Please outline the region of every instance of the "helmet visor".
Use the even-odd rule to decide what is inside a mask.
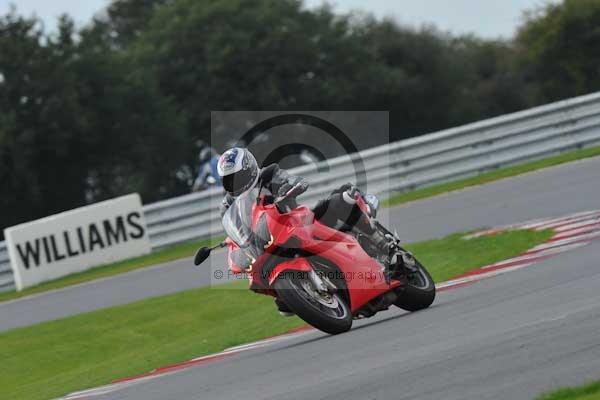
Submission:
[[[233,196],[237,196],[253,187],[256,180],[257,175],[256,170],[248,169],[238,171],[238,172],[222,177],[223,186],[226,191]]]

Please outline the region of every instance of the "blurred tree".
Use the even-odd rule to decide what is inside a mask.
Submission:
[[[455,69],[454,78],[457,85],[457,95],[449,109],[450,114],[447,126],[454,126],[520,110],[530,106],[530,99],[526,90],[523,73],[515,67],[515,61],[516,53],[511,43],[503,41],[492,41],[484,40],[471,36],[452,39],[451,43],[452,53],[448,63]]]
[[[86,173],[84,153],[85,143],[84,132],[87,125],[86,114],[78,101],[77,78],[70,67],[74,60],[75,47],[72,40],[73,26],[68,19],[62,18],[59,25],[59,33],[52,39],[44,38],[38,20],[19,17],[13,12],[0,19],[0,73],[2,77],[0,84],[0,193],[0,218],[3,228],[23,221],[82,204]]]
[[[365,28],[366,45],[372,46],[378,58],[389,70],[389,74],[394,77],[394,84],[377,100],[380,105],[390,110],[393,141],[440,129],[447,127],[451,119],[450,109],[456,100],[461,72],[455,66],[448,40],[439,32],[432,28],[425,28],[419,31],[403,28],[389,20],[381,22],[373,21]],[[375,75],[372,79],[381,79]]]
[[[379,103],[390,109],[393,140],[398,140],[518,110],[527,105],[519,85],[520,75],[513,70],[514,51],[507,41],[485,41],[471,36],[457,37],[439,31],[432,27],[425,27],[419,30],[400,27],[394,21],[381,21],[373,21],[365,31],[370,43],[377,53],[378,57],[397,78],[385,97],[377,99]]]
[[[124,49],[134,40],[141,35],[157,9],[161,6],[172,2],[172,0],[113,0],[107,7],[103,13],[95,17],[92,24],[92,27],[103,29],[106,34],[104,38],[106,42],[112,44],[114,47]]]
[[[97,35],[84,31],[77,43],[72,21],[65,16],[60,19],[58,34],[45,37],[37,20],[19,17],[13,12],[0,19],[0,190],[0,228],[130,192],[140,192],[146,202],[177,192],[174,174],[180,165],[179,155],[184,147],[183,125],[167,98],[161,96],[152,81],[129,73],[130,69],[125,59],[114,53],[105,51]]]
[[[90,121],[87,134],[92,138],[91,144],[94,149],[89,155],[91,164],[88,179],[87,201],[95,201],[135,191],[140,192],[145,202],[182,192],[174,175],[182,163],[181,154],[186,151],[185,126],[169,99],[161,94],[154,77],[132,67],[127,57],[119,52],[103,50],[105,36],[101,30],[93,28],[81,31],[81,40],[78,46],[79,59],[75,66],[77,74],[80,78],[78,89],[81,102],[86,106]]]
[[[208,142],[210,135],[210,110],[268,109],[281,110],[304,109],[337,109],[347,107],[363,108],[380,104],[377,100],[394,87],[395,75],[388,73],[385,66],[377,63],[371,46],[359,39],[349,17],[337,17],[327,8],[311,11],[304,10],[298,0],[230,0],[217,2],[206,0],[179,0],[159,9],[150,23],[148,28],[133,45],[132,54],[138,66],[156,73],[163,93],[174,98],[187,117],[191,134]]]
[[[1,227],[133,191],[140,192],[146,202],[177,195],[187,190],[180,173],[195,169],[196,156],[193,144],[197,139],[210,142],[210,110],[390,110],[390,140],[406,138],[502,114],[570,96],[600,90],[600,3],[596,0],[567,0],[560,4],[549,5],[528,16],[514,41],[489,41],[470,36],[456,37],[431,27],[413,29],[363,14],[335,15],[330,8],[305,9],[301,0],[112,0],[104,13],[78,31],[68,17],[61,17],[57,33],[46,35],[37,19],[19,17],[15,10],[0,18],[0,189],[4,195],[0,200]],[[365,134],[354,142],[363,148],[380,144],[378,135]],[[284,130],[292,143],[308,129]],[[226,146],[233,133],[223,128],[218,146]],[[331,157],[334,145],[318,142],[320,151]],[[231,123],[243,130],[251,120]],[[357,117],[353,127],[370,126]]]
[[[560,3],[547,5],[529,14],[516,39],[522,68],[527,74],[530,89],[535,95],[535,103],[544,103],[600,90],[600,2],[596,0],[565,0]]]

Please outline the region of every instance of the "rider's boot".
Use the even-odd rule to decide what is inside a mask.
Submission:
[[[381,253],[389,256],[389,264],[387,267],[388,272],[391,277],[394,271],[398,271],[401,267],[408,275],[417,271],[414,257],[409,253],[400,248],[397,241],[390,235],[384,234],[378,230],[376,230],[370,235],[373,243]]]
[[[385,235],[381,232],[376,229],[370,234],[370,238],[372,242],[379,251],[387,256],[389,256],[392,250],[392,246],[393,242]]]
[[[384,263],[385,270],[383,271],[386,282],[389,283],[391,279],[394,274],[394,266],[397,262],[393,259],[396,257],[393,253],[393,241],[387,236],[378,230],[376,228],[369,236],[371,242],[377,249],[379,253],[386,256],[390,261]]]

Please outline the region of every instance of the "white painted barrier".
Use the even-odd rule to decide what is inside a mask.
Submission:
[[[149,253],[151,248],[140,197],[136,193],[54,215],[38,220],[8,228],[4,232],[9,256],[17,290],[101,265]]]

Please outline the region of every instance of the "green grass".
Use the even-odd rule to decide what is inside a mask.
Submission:
[[[560,389],[538,397],[538,400],[600,400],[600,380],[580,387]]]
[[[193,241],[178,245],[144,256],[96,268],[55,280],[47,282],[20,292],[12,291],[0,293],[0,302],[6,301],[30,295],[111,276],[193,255],[198,247],[205,245],[208,241]],[[382,206],[391,206],[438,195],[444,193],[482,184],[536,170],[568,162],[600,155],[600,147],[594,147],[568,153],[521,165],[483,174],[475,177],[400,194],[382,202]],[[221,238],[210,241],[216,244]]]
[[[231,288],[203,288],[150,299],[5,332],[0,334],[0,398],[25,400],[48,399],[81,389],[105,384],[115,379],[142,373],[164,365],[219,351],[228,347],[282,333],[305,324],[299,318],[281,318],[276,311],[271,298],[247,291],[245,282],[232,283],[244,291]],[[460,234],[409,246],[428,268],[437,281],[443,280],[481,266],[514,256],[548,239],[552,232],[514,231],[465,241]]]
[[[94,280],[108,277],[142,268],[159,264],[194,255],[196,250],[201,246],[216,243],[221,239],[217,239],[201,241],[192,241],[163,249],[150,254],[99,267],[78,273],[72,274],[65,277],[43,283],[19,292],[15,291],[11,291],[0,293],[0,302],[16,299],[22,297],[78,284]]]
[[[548,240],[553,235],[551,230],[538,231],[520,230],[515,230],[491,236],[487,236],[465,240],[464,233],[454,234],[441,239],[427,241],[406,246],[428,270],[436,282],[442,282],[479,267],[512,257]]]
[[[511,167],[501,169],[476,176],[460,180],[399,194],[388,199],[381,203],[386,206],[391,206],[436,196],[441,194],[487,183],[537,170],[570,162],[600,155],[600,146],[579,150]]]

